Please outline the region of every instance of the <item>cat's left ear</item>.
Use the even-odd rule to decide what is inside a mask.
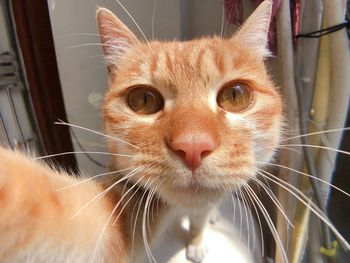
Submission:
[[[268,35],[271,18],[272,12],[272,0],[264,0],[257,8],[248,18],[238,31],[233,37],[234,39],[238,39],[240,45],[247,47],[251,49],[263,58],[271,55],[271,54],[268,48]]]
[[[136,45],[139,41],[132,31],[114,15],[114,13],[109,10],[105,8],[98,8],[96,12],[98,27],[99,32],[106,60],[109,66],[116,66],[118,58],[122,57],[125,52],[129,49]]]

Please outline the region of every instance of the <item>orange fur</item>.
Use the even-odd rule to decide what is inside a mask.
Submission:
[[[68,190],[56,191],[61,188],[75,183],[79,180],[64,173],[52,170],[46,166],[33,161],[23,155],[0,148],[0,262],[7,262],[49,262],[51,257],[53,262],[62,262],[66,259],[77,257],[76,262],[83,262],[91,257],[98,237],[112,207],[111,203],[105,198],[83,211],[75,219],[71,219],[73,214],[90,199],[101,191],[101,187],[91,182],[86,183]],[[124,238],[120,230],[122,221],[118,221],[115,226],[110,226],[106,232],[103,243],[98,250],[99,257],[103,257],[105,262],[124,262],[125,250]],[[39,247],[43,247],[44,251],[40,251]]]

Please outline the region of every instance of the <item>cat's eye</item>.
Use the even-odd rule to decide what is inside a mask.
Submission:
[[[145,86],[138,86],[131,89],[127,96],[127,102],[130,108],[135,112],[139,114],[153,114],[163,109],[164,103],[163,97],[161,95],[158,91],[151,87]]]
[[[232,82],[225,85],[220,91],[217,98],[217,102],[223,109],[227,111],[236,113],[241,112],[249,108],[252,104],[254,99],[254,95],[252,90],[247,84],[238,82]]]

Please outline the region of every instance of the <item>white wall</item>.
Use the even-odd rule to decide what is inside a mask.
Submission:
[[[221,34],[221,29],[223,10],[223,1],[219,0],[180,0],[181,14],[181,30],[183,39],[190,39],[196,37],[212,35],[214,34],[219,35]]]

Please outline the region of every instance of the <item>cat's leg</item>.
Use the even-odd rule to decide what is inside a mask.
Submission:
[[[210,214],[213,208],[209,208],[201,211],[196,211],[196,213],[192,213],[189,215],[190,225],[187,248],[186,253],[187,259],[195,263],[199,263],[203,261],[208,251],[204,239],[204,230],[209,220]]]
[[[118,221],[115,225],[111,223],[104,227],[108,223],[108,219],[114,206],[107,198],[100,198],[97,203],[86,206],[90,200],[97,197],[103,190],[100,186],[91,181],[83,182],[62,172],[55,171],[21,154],[0,148],[0,262],[116,262],[124,262],[126,254],[123,233],[122,221]],[[77,186],[61,190],[72,185]],[[85,205],[87,209],[82,209]]]

